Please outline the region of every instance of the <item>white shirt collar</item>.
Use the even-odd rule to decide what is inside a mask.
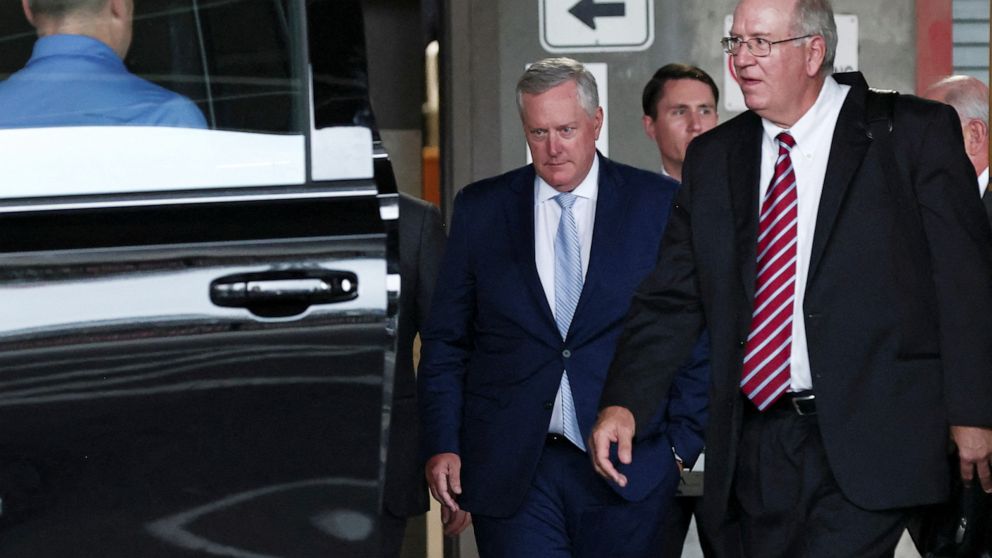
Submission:
[[[984,195],[987,187],[989,183],[989,167],[986,167],[982,173],[978,177],[978,183],[979,187],[980,195]]]
[[[598,153],[593,160],[590,170],[582,181],[571,193],[580,197],[592,200],[596,200],[598,196],[599,157]],[[535,194],[537,203],[542,203],[556,196],[561,193],[552,187],[538,175],[535,176]]]
[[[813,106],[790,128],[782,128],[762,117],[762,124],[766,135],[773,140],[783,131],[788,131],[796,141],[796,148],[802,151],[804,144],[803,139],[809,135],[816,126],[828,117],[827,113],[838,104],[842,104],[851,86],[838,84],[832,75],[826,77],[817,99]]]

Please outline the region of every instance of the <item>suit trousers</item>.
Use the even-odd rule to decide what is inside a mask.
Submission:
[[[606,482],[595,473],[587,454],[568,442],[546,444],[539,462],[537,471],[522,505],[511,517],[501,518],[473,514],[473,523],[480,558],[655,558],[660,550],[663,515],[673,500],[676,486],[670,483],[659,485],[645,499],[638,502],[629,502],[620,497]]]
[[[778,407],[760,413],[745,399],[744,422],[734,483],[735,506],[739,512],[744,556],[759,558],[820,558],[855,557],[860,558],[891,557],[912,511],[907,509],[872,511],[855,506],[841,493],[828,462],[816,415],[799,416],[793,409]]]
[[[680,558],[683,554],[684,545],[693,516],[695,515],[698,539],[704,558],[741,558],[739,528],[736,522],[727,522],[723,524],[711,525],[706,522],[703,514],[695,512],[701,507],[702,496],[677,496],[665,515],[664,524],[663,545],[656,557],[661,558]]]
[[[407,524],[407,518],[394,515],[387,510],[383,510],[380,514],[379,518],[380,522],[380,535],[382,547],[380,558],[400,558]]]

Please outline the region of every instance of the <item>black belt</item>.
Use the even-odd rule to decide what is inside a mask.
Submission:
[[[547,445],[562,445],[566,444],[575,446],[562,434],[554,433],[547,433],[545,443]]]
[[[817,415],[816,400],[814,392],[810,390],[795,392],[786,392],[775,402],[764,411],[785,411],[802,416]]]

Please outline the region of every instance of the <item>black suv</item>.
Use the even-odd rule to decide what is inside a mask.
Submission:
[[[397,201],[388,160],[377,152],[367,90],[364,38],[359,0],[136,0],[132,45],[125,62],[132,72],[192,100],[205,117],[207,130],[133,125],[0,129],[0,556],[132,558],[191,556],[264,557],[375,556],[388,415],[399,282],[395,232]],[[36,38],[17,1],[0,3],[0,81],[24,66]]]

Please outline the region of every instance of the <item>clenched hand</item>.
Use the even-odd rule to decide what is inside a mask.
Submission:
[[[635,431],[635,418],[628,409],[618,406],[610,406],[601,410],[596,423],[589,438],[589,446],[593,450],[590,454],[596,472],[608,480],[612,480],[622,487],[627,485],[627,478],[617,471],[610,459],[610,449],[613,443],[618,444],[618,456],[621,463],[628,464],[632,462],[632,443]]]

